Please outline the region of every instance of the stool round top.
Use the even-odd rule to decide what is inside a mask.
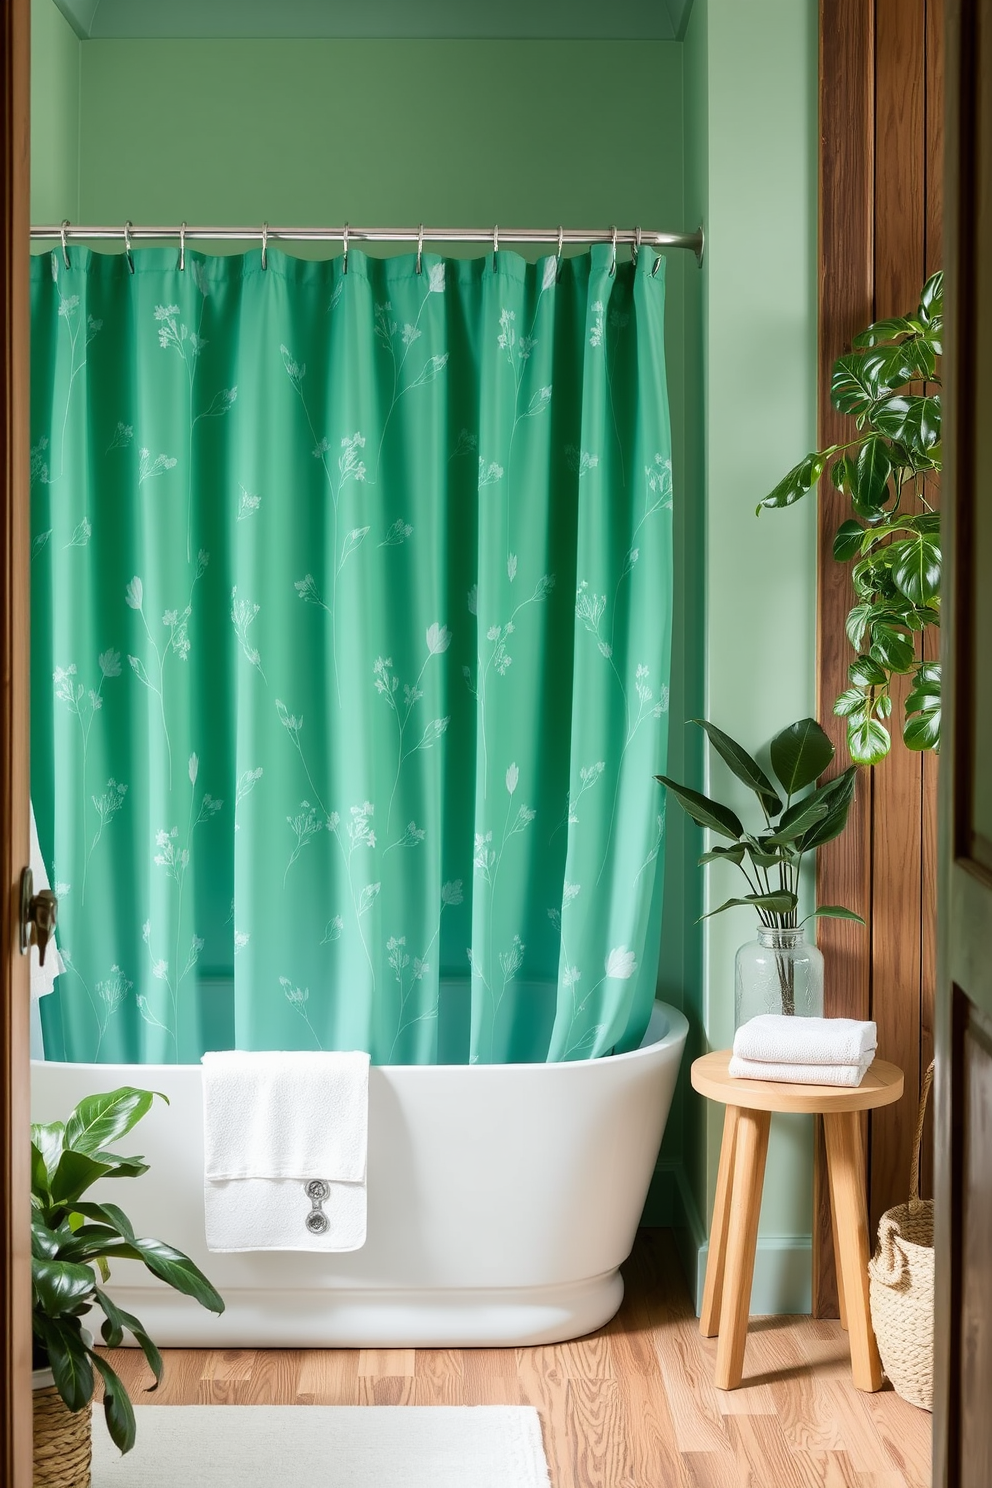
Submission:
[[[876,1058],[858,1088],[733,1078],[727,1073],[732,1050],[722,1050],[703,1055],[692,1063],[690,1075],[693,1088],[712,1100],[746,1109],[776,1112],[835,1113],[864,1110],[891,1104],[901,1099],[904,1087],[904,1073],[892,1063]]]

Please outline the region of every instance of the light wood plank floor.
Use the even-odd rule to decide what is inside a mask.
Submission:
[[[645,1230],[624,1270],[627,1293],[619,1315],[602,1331],[571,1343],[534,1348],[462,1350],[167,1350],[166,1378],[156,1394],[140,1394],[148,1377],[138,1350],[113,1350],[109,1356],[139,1404],[534,1404],[541,1415],[554,1488],[898,1488],[930,1488],[930,1416],[905,1403],[889,1388],[868,1396],[852,1388],[845,1337],[839,1325],[800,1317],[754,1319],[749,1332],[742,1389],[720,1393],[712,1385],[716,1341],[701,1339],[670,1232]]]

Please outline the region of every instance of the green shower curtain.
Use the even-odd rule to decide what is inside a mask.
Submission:
[[[664,818],[654,774],[665,768],[671,616],[672,482],[663,339],[664,266],[643,251],[635,268],[603,247],[559,265],[500,252],[472,262],[410,257],[310,262],[279,254],[214,257],[149,248],[124,256],[59,251],[32,260],[32,795],[59,905],[64,974],[42,1006],[48,1057],[132,1063],[194,1061],[208,1048],[367,1048],[377,1063],[569,1060],[636,1046],[647,1024],[658,970]]]

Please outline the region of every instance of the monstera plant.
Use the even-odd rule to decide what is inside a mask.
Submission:
[[[153,1275],[218,1314],[224,1310],[223,1300],[197,1266],[185,1255],[161,1241],[137,1237],[129,1220],[116,1203],[85,1201],[83,1195],[100,1179],[136,1177],[148,1170],[141,1157],[122,1157],[109,1149],[149,1111],[155,1093],[124,1086],[83,1099],[65,1122],[32,1125],[32,1254],[34,1369],[50,1368],[61,1399],[71,1413],[85,1409],[93,1395],[95,1368],[103,1380],[105,1417],[110,1436],[123,1453],[131,1449],[135,1439],[135,1416],[125,1388],[108,1361],[91,1347],[92,1339],[83,1331],[82,1320],[95,1306],[103,1311],[102,1338],[107,1347],[119,1347],[127,1330],[140,1346],[158,1384],[163,1370],[161,1355],[138,1319],[116,1305],[100,1284],[108,1282],[110,1262],[125,1259],[141,1261]]]
[[[892,677],[901,673],[912,676],[901,730],[906,746],[919,751],[939,748],[941,713],[940,662],[921,659],[915,641],[918,634],[939,623],[941,570],[940,519],[932,504],[932,481],[942,467],[940,376],[943,326],[942,299],[943,275],[938,272],[926,281],[915,313],[875,323],[854,338],[852,351],[834,364],[831,388],[832,404],[855,423],[852,440],[810,454],[789,472],[757,507],[790,507],[817,485],[827,467],[834,486],[850,499],[853,515],[840,524],[833,541],[834,558],[850,564],[855,601],[846,620],[847,637],[856,655],[849,668],[850,686],[835,701],[834,712],[847,718],[847,744],[853,762],[874,765],[889,753]]]

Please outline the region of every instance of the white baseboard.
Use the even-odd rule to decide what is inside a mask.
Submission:
[[[758,1236],[750,1311],[755,1316],[770,1315],[809,1314],[811,1310],[812,1245],[810,1235]],[[670,1189],[672,1217],[678,1251],[685,1271],[697,1315],[700,1311],[708,1252],[707,1233],[690,1189],[681,1163],[660,1164],[655,1180]]]

